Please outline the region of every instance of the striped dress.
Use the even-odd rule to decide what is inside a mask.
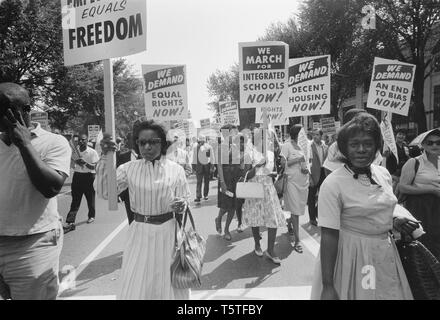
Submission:
[[[117,299],[127,300],[176,299],[189,299],[190,290],[186,289],[174,289],[171,284],[170,268],[175,248],[175,227],[176,221],[173,219],[161,225],[134,222],[130,225],[123,255],[123,260],[120,281],[120,288]],[[145,215],[157,215],[172,211],[170,204],[175,197],[179,197],[189,199],[190,195],[189,188],[183,168],[176,163],[163,157],[153,163],[144,159],[129,162],[122,165],[117,169],[117,188],[119,193],[128,188],[130,196],[130,205],[133,211]],[[98,164],[95,185],[98,196],[107,199],[107,174],[105,157]]]

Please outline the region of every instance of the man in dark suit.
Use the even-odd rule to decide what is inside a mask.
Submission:
[[[198,140],[198,145],[194,149],[193,162],[195,165],[195,170],[197,179],[196,196],[195,203],[199,205],[202,197],[202,182],[204,183],[203,196],[204,200],[208,200],[209,187],[209,183],[212,161],[214,154],[212,147],[206,142],[206,138],[204,136],[200,136]]]
[[[318,212],[317,207],[316,196],[321,185],[325,178],[325,171],[323,167],[323,164],[327,156],[328,147],[323,143],[322,138],[323,134],[321,130],[313,130],[313,140],[311,143],[311,155],[312,161],[310,179],[309,186],[308,203],[308,207],[310,222],[311,225],[317,226],[317,218]]]

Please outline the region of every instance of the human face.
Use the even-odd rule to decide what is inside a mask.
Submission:
[[[139,136],[136,142],[139,148],[140,153],[143,158],[148,161],[151,161],[157,158],[161,153],[161,140],[156,132],[152,130],[142,130],[139,134]]]
[[[322,138],[320,134],[318,133],[320,132],[315,131],[313,134],[313,139],[316,144],[321,144]]]
[[[87,145],[87,139],[88,141],[87,135],[81,135],[81,136],[78,143],[80,147],[85,148]]]
[[[405,134],[404,134],[400,132],[396,135],[396,143],[401,144],[404,142],[406,137]]]
[[[348,152],[348,157],[351,163],[354,167],[361,168],[368,167],[373,161],[375,156],[376,150],[376,146],[373,138],[371,135],[364,133],[359,133],[349,139],[347,148]]]
[[[422,145],[422,146],[427,154],[433,155],[440,156],[440,136],[434,135],[428,135],[430,136],[426,137]]]

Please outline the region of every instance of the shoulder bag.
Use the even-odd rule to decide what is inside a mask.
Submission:
[[[206,242],[196,231],[194,220],[188,206],[184,214],[182,224],[176,222],[176,248],[175,253],[171,267],[171,281],[173,288],[182,289],[196,288],[201,286],[201,277],[204,257],[206,249]],[[189,228],[185,230],[186,222],[189,216],[191,224]]]
[[[246,174],[243,182],[238,182],[236,188],[236,196],[237,198],[248,199],[263,199],[264,197],[264,191],[263,184],[258,182],[247,182],[247,177],[249,173],[252,170],[248,170]]]

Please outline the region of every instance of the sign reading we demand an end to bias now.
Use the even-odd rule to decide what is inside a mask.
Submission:
[[[66,66],[79,64],[118,57],[126,56],[141,52],[146,50],[146,0],[141,0],[61,0],[62,10],[62,18],[64,53],[64,61]]]
[[[187,87],[186,72],[186,67],[183,65],[142,65],[142,70],[144,81],[144,98],[145,102],[146,116],[151,119],[163,121],[178,120],[188,119]]]
[[[288,117],[304,116],[324,114],[329,114],[331,106],[330,95],[331,90],[330,83],[330,55],[324,55],[326,56],[307,57],[289,60],[289,79],[288,83],[289,87],[288,91],[289,97],[289,110]]]
[[[286,107],[288,102],[287,92],[288,62],[288,47],[286,43],[275,41],[270,41],[266,42],[261,42],[239,43],[239,56],[240,66],[239,70],[240,96],[240,108],[246,108],[273,107]]]
[[[367,107],[370,108],[407,116],[408,114],[411,98],[416,66],[411,64],[404,63],[396,60],[389,60],[375,57],[373,72],[368,98]]]

